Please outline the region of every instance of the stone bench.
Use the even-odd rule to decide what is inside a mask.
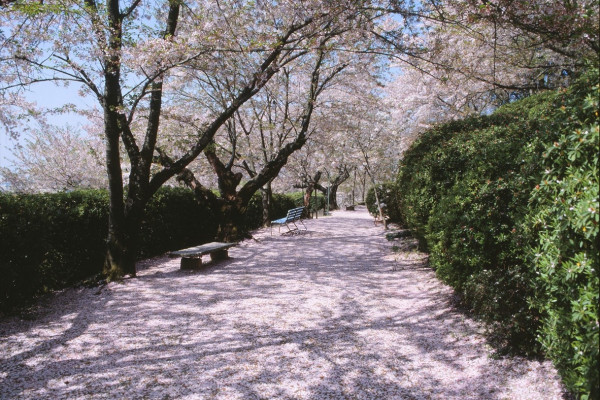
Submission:
[[[184,270],[197,269],[202,267],[202,256],[206,254],[210,254],[211,260],[221,260],[229,258],[228,253],[228,249],[236,245],[235,243],[211,242],[198,246],[171,252],[169,254],[170,257],[176,257],[181,256],[181,269]]]

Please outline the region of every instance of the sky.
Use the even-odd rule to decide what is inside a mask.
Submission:
[[[39,83],[31,87],[32,88],[25,94],[28,101],[35,102],[44,109],[60,107],[68,103],[82,103],[85,105],[92,105],[94,99],[79,97],[77,85],[71,85],[67,87],[58,86],[49,82]],[[0,129],[0,167],[10,167],[14,158],[11,150],[18,142],[10,138],[8,134],[2,129]],[[77,126],[86,122],[86,119],[79,115],[71,113],[47,117],[49,122],[54,125],[65,126],[63,125]]]

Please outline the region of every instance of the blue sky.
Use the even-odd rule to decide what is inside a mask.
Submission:
[[[75,103],[89,105],[93,105],[93,99],[79,96],[77,85],[71,85],[67,87],[59,86],[49,82],[44,83],[39,83],[31,87],[25,94],[27,100],[37,103],[43,109],[54,108],[63,106],[68,103]],[[0,128],[0,167],[9,167],[13,159],[11,150],[17,142],[9,137],[5,131]],[[62,126],[67,125],[76,126],[86,122],[85,118],[73,113],[50,116],[48,119],[51,124]]]

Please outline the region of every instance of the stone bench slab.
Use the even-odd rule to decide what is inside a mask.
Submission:
[[[219,260],[228,258],[227,250],[237,244],[235,243],[212,242],[201,245],[171,252],[170,251],[169,256],[174,257],[181,256],[181,269],[196,269],[202,267],[202,255],[210,254],[212,260]]]

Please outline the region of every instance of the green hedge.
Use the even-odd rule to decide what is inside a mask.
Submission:
[[[598,376],[598,284],[597,211],[598,207],[597,134],[597,69],[567,91],[549,92],[506,105],[491,115],[452,122],[427,131],[405,154],[398,173],[397,193],[403,220],[419,239],[422,248],[430,251],[430,263],[440,278],[455,287],[466,304],[493,326],[499,345],[526,353],[544,351],[553,359],[569,387],[583,396],[590,393],[597,398]]]
[[[327,204],[327,199],[323,194],[319,193],[315,196],[315,195],[311,196],[310,203],[310,210],[312,211],[316,209],[318,210],[325,209]],[[301,192],[296,192],[289,195],[294,201],[294,207],[302,207],[304,204],[304,194]],[[285,216],[285,212],[284,214],[281,216]]]
[[[217,230],[218,222],[215,216],[206,206],[199,204],[190,190],[182,187],[172,188],[163,186],[153,197],[145,209],[145,217],[141,224],[140,247],[139,258],[147,258],[170,251],[208,242],[214,239]]]
[[[6,193],[0,193],[0,268],[0,310],[7,310],[13,306],[27,301],[36,295],[49,290],[60,288],[94,275],[101,271],[107,233],[108,207],[108,196],[106,192],[98,191],[84,191],[80,192],[30,195],[14,195]]]
[[[25,304],[39,294],[73,285],[100,274],[105,254],[108,214],[108,192],[99,190],[87,190],[65,193],[41,194],[13,194],[0,192],[0,274],[0,311],[8,311],[17,306]],[[211,241],[216,233],[218,222],[208,208],[198,203],[190,190],[183,188],[172,188],[164,187],[157,192],[148,205],[141,227],[139,258],[146,258],[173,250]],[[260,195],[256,194],[252,200],[245,221],[247,229],[253,229],[261,225],[262,215]],[[294,199],[288,196],[275,194],[272,206],[274,214],[285,214],[286,210],[294,207]]]
[[[472,118],[440,126],[425,133],[407,152],[401,163],[398,180],[398,189],[405,221],[419,240],[421,248],[430,252],[430,263],[441,279],[455,287],[465,303],[488,321],[496,323],[497,338],[509,346],[519,348],[524,351],[536,350],[535,327],[538,315],[529,311],[527,298],[531,296],[531,269],[527,268],[520,223],[527,211],[529,194],[541,176],[540,154],[543,148],[541,144],[553,136],[548,120],[556,94],[546,93],[508,106],[489,117]]]
[[[250,201],[246,212],[244,216],[244,229],[249,230],[259,228],[262,224],[263,217],[262,196],[260,192],[256,192],[253,196]],[[285,216],[288,210],[295,207],[295,199],[290,195],[288,195],[273,193],[270,212],[270,220],[274,220]]]
[[[377,190],[377,194],[382,205],[384,215],[387,215],[392,222],[403,224],[401,209],[399,201],[398,190],[394,182],[385,182],[387,183],[380,184],[376,186]],[[378,216],[379,212],[377,207],[375,194],[375,190],[372,186],[368,191],[366,197],[366,205],[370,214],[374,216]]]
[[[600,250],[598,244],[599,222],[599,178],[598,171],[599,137],[598,110],[599,88],[597,74],[594,81],[589,78],[578,82],[571,90],[576,96],[568,99],[557,111],[558,118],[566,122],[559,139],[548,147],[544,154],[544,176],[536,187],[530,202],[531,210],[527,218],[527,226],[535,241],[531,249],[532,262],[536,267],[536,294],[531,304],[542,312],[542,327],[539,337],[545,351],[554,361],[564,378],[566,384],[584,398],[600,399],[599,386],[599,348],[598,319]]]

